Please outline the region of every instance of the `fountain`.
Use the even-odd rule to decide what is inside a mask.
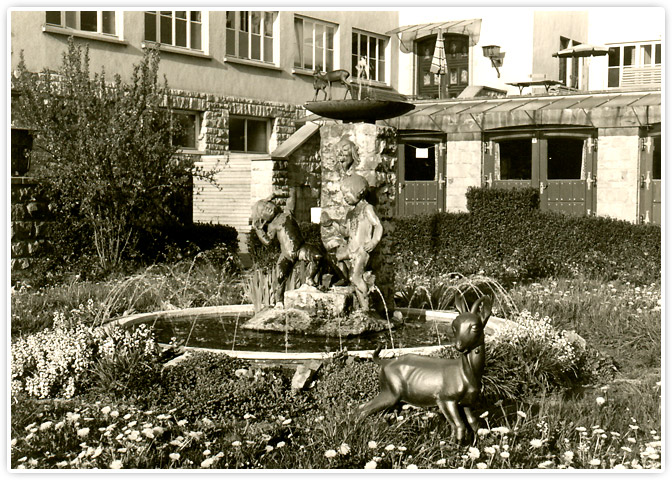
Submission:
[[[281,246],[276,269],[277,275],[272,295],[272,305],[256,313],[251,305],[208,307],[134,315],[116,321],[123,325],[149,323],[155,325],[160,334],[169,339],[180,329],[188,331],[201,349],[220,352],[254,361],[288,364],[326,358],[327,352],[347,347],[351,355],[368,356],[375,345],[386,344],[401,352],[426,352],[451,342],[450,323],[456,314],[450,313],[425,317],[417,321],[399,322],[401,315],[394,307],[394,273],[391,241],[385,233],[390,231],[396,192],[396,128],[374,124],[376,120],[391,118],[412,110],[414,106],[399,94],[381,93],[362,84],[362,73],[360,69],[356,85],[345,83],[350,99],[312,101],[304,105],[310,112],[342,121],[320,125],[321,187],[321,206],[320,229],[324,249],[320,251],[305,243],[290,208],[283,210],[270,199],[257,202],[252,217],[253,232],[264,244],[277,237]],[[297,289],[285,291],[285,284],[298,260],[309,262],[306,283]],[[326,90],[325,82],[348,79],[349,74],[340,71],[332,76],[316,73],[315,89]],[[317,266],[329,265],[330,274],[324,275]],[[392,323],[399,327],[392,338]]]

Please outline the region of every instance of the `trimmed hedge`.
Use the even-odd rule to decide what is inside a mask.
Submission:
[[[524,280],[533,280],[551,276],[583,276],[607,280],[619,279],[640,284],[658,282],[661,277],[661,228],[654,225],[637,225],[624,221],[600,217],[572,216],[551,212],[542,212],[534,208],[539,198],[531,190],[471,189],[468,194],[470,213],[441,213],[395,219],[396,263],[399,272],[431,277],[450,272],[465,274],[483,273],[505,283]]]

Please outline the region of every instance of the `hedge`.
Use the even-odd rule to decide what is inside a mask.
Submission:
[[[440,213],[394,218],[390,235],[394,246],[395,266],[399,276],[404,279],[416,274],[426,279],[457,271],[464,275],[480,273],[493,277],[506,285],[514,282],[560,276],[571,277],[581,276],[609,281],[618,279],[639,284],[647,284],[661,281],[661,227],[654,225],[636,225],[625,221],[602,217],[572,216],[559,213],[539,211],[539,191],[533,188],[512,190],[489,188],[470,188],[467,194],[468,213]],[[266,248],[253,233],[249,237],[248,247],[255,267],[267,268],[275,263],[279,250],[277,240]],[[319,225],[305,223],[300,225],[307,242],[320,246]]]

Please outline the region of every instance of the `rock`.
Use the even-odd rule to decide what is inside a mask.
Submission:
[[[303,311],[312,316],[319,316],[331,319],[349,314],[352,309],[354,288],[352,287],[334,287],[327,292],[323,292],[315,287],[309,286],[304,284],[298,289],[285,292],[284,301],[285,308],[292,308]]]
[[[292,390],[299,390],[304,389],[306,385],[312,378],[317,371],[321,366],[320,362],[315,361],[304,364],[300,364],[297,368],[293,377],[291,386]]]

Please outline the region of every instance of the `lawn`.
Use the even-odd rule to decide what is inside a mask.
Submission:
[[[34,396],[13,385],[11,427],[11,467],[17,469],[127,468],[298,469],[621,469],[661,469],[661,286],[564,278],[514,285],[505,293],[529,322],[547,321],[556,338],[567,338],[562,330],[573,330],[585,340],[585,346],[573,348],[578,357],[558,375],[558,364],[539,361],[557,356],[544,341],[488,340],[485,391],[477,411],[482,423],[473,443],[457,444],[451,440],[450,427],[437,409],[418,409],[406,405],[361,420],[355,408],[377,394],[377,367],[369,360],[360,361],[343,353],[323,365],[308,389],[295,392],[290,389],[292,371],[277,368],[261,369],[240,360],[219,356],[194,356],[174,367],[162,369],[163,358],[155,351],[150,333],[112,332],[109,337],[77,343],[70,328],[84,329],[124,313],[227,303],[246,303],[243,277],[220,273],[208,266],[188,262],[153,268],[123,279],[97,283],[73,281],[36,291],[23,285],[12,292],[12,321],[13,355],[32,334],[61,331],[52,341],[73,351],[96,352],[77,375],[72,364],[64,365],[62,358],[42,366],[47,371],[33,387]],[[53,387],[77,376],[72,389]],[[24,372],[38,367],[25,360]],[[524,352],[533,345],[535,357]]]

